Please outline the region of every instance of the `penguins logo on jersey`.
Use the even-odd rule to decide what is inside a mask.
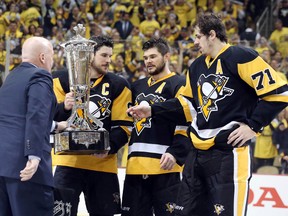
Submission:
[[[174,203],[170,203],[170,202],[166,204],[166,211],[167,211],[172,214],[174,210],[176,204]]]
[[[165,204],[166,206],[166,211],[167,211],[172,214],[174,211],[175,210],[183,211],[184,207],[182,206],[177,205],[176,203],[169,202]]]
[[[147,96],[143,93],[142,93],[138,95],[135,101],[135,105],[137,105],[141,103],[144,103],[153,104],[157,102],[162,102],[166,100],[162,97],[157,95],[152,94],[148,94]],[[138,121],[134,122],[134,126],[137,134],[139,136],[142,131],[146,128],[151,128],[151,118],[144,118]]]
[[[212,111],[217,111],[218,109],[216,102],[223,99],[227,96],[231,96],[233,94],[234,90],[226,87],[225,86],[230,78],[223,76],[219,75],[211,74],[206,77],[206,76],[202,74],[199,78],[197,84],[198,97],[200,106],[198,108],[204,117],[207,122]]]
[[[96,118],[100,120],[102,120],[106,118],[110,115],[111,111],[109,108],[110,108],[111,101],[109,98],[103,97],[97,94],[90,97],[89,106],[89,112]]]
[[[214,207],[215,211],[214,209],[214,213],[217,213],[215,214],[220,215],[225,209],[223,205],[219,204],[215,204]]]

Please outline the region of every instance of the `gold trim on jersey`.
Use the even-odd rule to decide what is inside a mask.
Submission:
[[[129,137],[131,136],[132,126],[120,126],[125,132]]]
[[[287,101],[288,91],[285,92],[280,94],[275,95],[271,95],[261,98],[266,101],[270,101],[271,103],[271,101],[278,102],[285,102],[286,99]]]
[[[105,158],[97,158],[96,156],[90,155],[54,155],[52,152],[53,164],[53,165],[57,165],[64,166],[73,167],[83,169],[113,173],[117,173],[117,158],[116,154],[113,154],[109,155]]]
[[[54,78],[53,81],[53,90],[56,96],[58,104],[59,103],[60,103],[64,102],[66,94],[63,89],[59,78]]]
[[[258,96],[264,95],[265,94],[271,92],[276,89],[287,84],[275,71],[271,66],[267,65],[267,64],[262,58],[258,56],[253,60],[249,62],[241,64],[238,64],[238,72],[240,77],[249,85],[253,88],[254,88]],[[274,99],[270,100],[268,98],[273,96],[268,96],[264,98],[272,102],[273,100]],[[276,97],[273,98],[277,101],[281,99]],[[283,95],[283,99],[285,99],[284,97]]]
[[[177,75],[173,72],[170,73],[158,80],[154,81],[153,80],[151,76],[147,81],[149,87],[150,86],[162,81],[175,75]]]
[[[182,135],[186,137],[188,137],[187,132],[188,126],[176,126],[175,130],[174,135]]]
[[[193,117],[193,113],[195,117],[196,115],[197,114],[192,112],[194,109],[191,103],[186,98],[181,95],[176,99],[178,99],[183,109],[185,117],[187,122],[191,122]]]
[[[214,137],[210,139],[205,140],[199,139],[196,135],[191,132],[190,133],[190,138],[194,147],[197,149],[203,150],[207,150],[208,149],[214,145],[216,144],[214,142],[215,138],[216,137]]]
[[[226,44],[220,51],[217,55],[212,61],[211,56],[207,56],[205,59],[205,62],[208,68],[213,64],[218,57],[220,55],[224,52],[231,46],[230,44]]]
[[[191,128],[192,127],[194,131],[190,131],[190,137],[193,144],[195,148],[202,150],[206,150],[215,145],[215,141],[214,143],[215,137],[221,132],[219,131],[231,129],[235,124],[239,124],[239,122],[233,121],[229,123],[224,126],[219,128],[209,129],[205,129],[199,130],[196,124],[196,120],[193,120],[191,124]]]
[[[133,157],[129,158],[127,163],[126,174],[143,175],[163,174],[167,173],[182,172],[183,168],[177,164],[175,164],[174,168],[171,170],[164,170],[160,168],[160,159],[147,157],[143,157],[137,156],[139,157]],[[134,164],[129,166],[129,163]]]
[[[250,167],[251,167],[250,160],[250,150],[249,152],[250,147],[249,146],[245,146],[245,147],[238,148],[234,148],[233,150],[234,158],[234,185],[235,189],[234,198],[234,214],[240,216],[245,215],[245,208],[242,208],[246,205],[249,189],[248,184],[248,180],[251,176],[251,172]]]
[[[93,84],[91,87],[92,88],[93,88],[99,84],[102,80],[104,77],[104,75],[102,75],[98,78],[97,79]]]
[[[191,85],[189,73],[187,73],[186,78],[186,83],[184,87],[180,93],[181,95],[191,98],[193,98],[192,88]]]
[[[131,90],[126,87],[125,86],[123,90],[121,93],[118,97],[114,99],[113,104],[117,104],[117,106],[112,106],[111,113],[111,119],[114,121],[120,120],[123,121],[133,122],[133,121],[132,117],[129,117],[127,113],[122,109],[127,110],[129,104],[132,100]]]

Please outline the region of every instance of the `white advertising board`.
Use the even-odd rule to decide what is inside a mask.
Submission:
[[[288,216],[288,176],[278,175],[262,175],[254,174],[251,181],[250,188],[248,203],[249,201],[247,216]],[[125,168],[119,168],[118,173],[119,178],[121,195],[122,195],[123,186],[125,175]],[[84,216],[88,215],[85,206],[84,201],[82,195],[79,207],[79,215]]]

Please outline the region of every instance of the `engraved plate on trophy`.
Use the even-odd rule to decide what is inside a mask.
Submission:
[[[85,33],[85,27],[81,24],[79,24],[73,28],[76,33],[76,35],[69,40],[61,45],[65,51],[69,77],[70,90],[74,92],[75,104],[73,107],[72,113],[68,120],[68,128],[63,132],[55,134],[54,145],[54,150],[55,154],[87,154],[107,152],[110,150],[109,141],[109,132],[103,128],[103,123],[92,115],[89,111],[90,83],[90,74],[89,69],[93,56],[94,48],[96,41],[88,40],[81,36]],[[95,126],[100,129],[95,130]]]

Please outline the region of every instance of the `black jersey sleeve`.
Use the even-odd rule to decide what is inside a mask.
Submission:
[[[181,104],[177,98],[173,98],[161,103],[156,103],[151,105],[152,115],[153,118],[162,118],[180,125],[186,123],[186,118],[184,114],[183,108]]]
[[[171,154],[175,157],[177,163],[181,166],[185,163],[186,158],[192,145],[191,146],[191,142],[187,135],[181,134],[175,134],[173,140],[173,144],[165,151]],[[186,134],[186,129],[185,132]]]

